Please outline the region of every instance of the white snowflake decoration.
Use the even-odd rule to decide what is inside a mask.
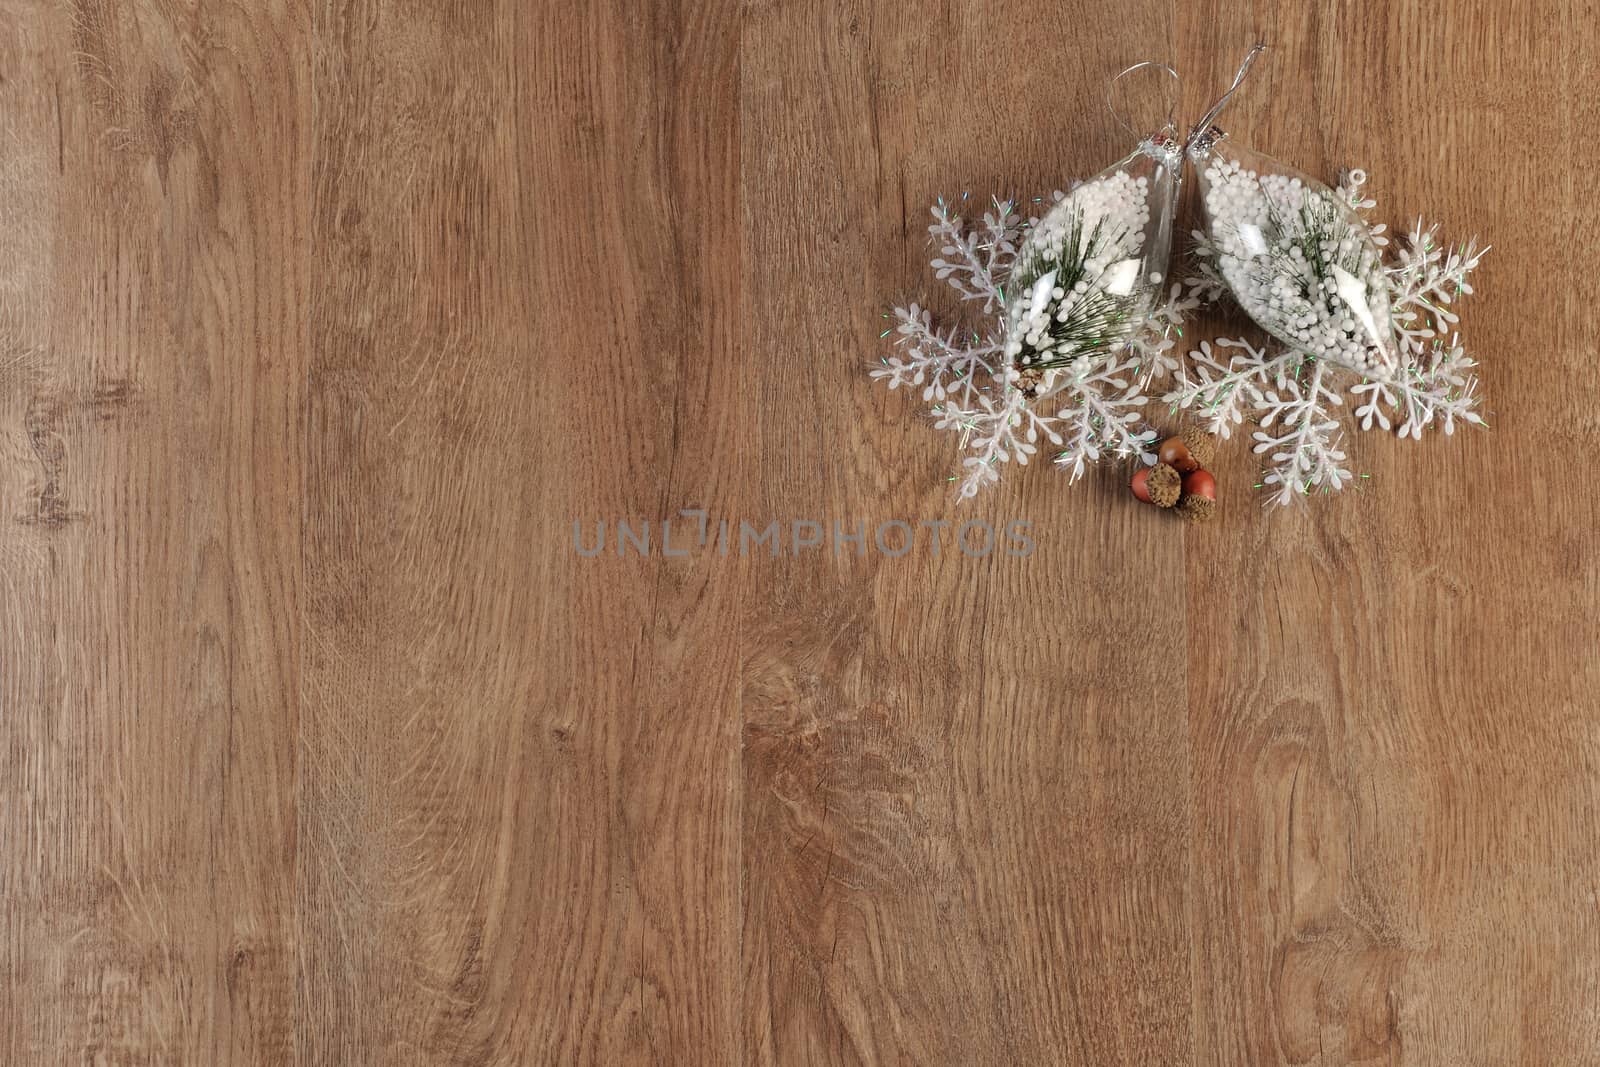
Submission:
[[[1013,202],[994,200],[978,225],[969,225],[943,197],[933,206],[929,232],[940,254],[930,262],[937,275],[970,301],[980,302],[991,323],[984,334],[934,326],[931,313],[914,303],[892,311],[896,351],[871,372],[894,389],[902,385],[921,388],[923,401],[931,403],[936,427],[957,433],[965,453],[960,474],[953,476],[963,500],[999,480],[1001,465],[1012,461],[1024,466],[1045,441],[1055,452],[1055,462],[1077,480],[1089,464],[1107,456],[1137,456],[1153,464],[1151,446],[1158,434],[1142,422],[1150,388],[1179,368],[1174,342],[1184,313],[1199,305],[1199,297],[1176,284],[1155,309],[1144,312],[1127,337],[1104,351],[1086,354],[1027,388],[1007,352],[1006,283],[1026,234],[1040,220],[1022,218]],[[1070,194],[1056,192],[1052,207]]]
[[[1359,373],[1271,342],[1260,346],[1243,339],[1220,339],[1188,354],[1165,401],[1198,412],[1212,433],[1227,439],[1250,411],[1255,423],[1253,452],[1267,455],[1270,465],[1262,479],[1272,503],[1287,504],[1315,490],[1336,491],[1355,478],[1346,466],[1340,410],[1348,393],[1355,403],[1354,416],[1361,430],[1398,428],[1400,436],[1419,440],[1425,427],[1436,424],[1450,435],[1459,422],[1483,424],[1475,365],[1458,340],[1453,301],[1473,291],[1468,278],[1486,251],[1472,242],[1448,250],[1438,243],[1436,228],[1417,222],[1385,269],[1398,358],[1396,366],[1371,365]],[[1196,292],[1207,300],[1225,292],[1217,251],[1203,235],[1196,233]],[[1360,192],[1366,175],[1357,169],[1346,173],[1337,193],[1360,213],[1376,206]],[[1379,248],[1389,245],[1382,224],[1368,229]]]

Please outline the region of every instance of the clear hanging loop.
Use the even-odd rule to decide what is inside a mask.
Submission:
[[[1189,150],[1198,145],[1203,149],[1213,138],[1212,134],[1213,124],[1234,94],[1241,86],[1250,68],[1256,59],[1268,47],[1263,43],[1257,43],[1252,47],[1239,68],[1231,85],[1217,100],[1208,111],[1192,128],[1186,146]]]
[[[1114,120],[1136,138],[1147,137],[1153,131],[1137,129],[1116,103],[1115,96],[1118,84],[1127,76],[1143,69],[1151,68],[1164,72],[1172,79],[1173,87],[1172,94],[1166,110],[1164,128],[1173,126],[1175,113],[1181,94],[1181,77],[1171,65],[1154,61],[1144,61],[1128,67],[1116,75],[1109,81],[1106,92],[1106,104]]]

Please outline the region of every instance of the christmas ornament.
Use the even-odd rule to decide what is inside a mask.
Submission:
[[[940,251],[931,264],[938,276],[993,317],[986,333],[935,326],[930,313],[914,303],[893,311],[896,353],[871,372],[891,387],[920,386],[940,429],[956,432],[966,454],[958,477],[960,497],[969,498],[998,480],[1001,464],[1028,462],[1044,441],[1055,451],[1055,462],[1077,480],[1089,464],[1110,455],[1139,457],[1152,464],[1155,432],[1142,424],[1149,386],[1175,369],[1174,338],[1184,314],[1199,302],[1167,279],[1172,227],[1182,168],[1182,150],[1168,112],[1167,124],[1140,139],[1131,153],[1096,176],[1056,195],[1040,217],[1023,221],[1012,201],[993,200],[976,227],[959,214],[968,200],[935,203],[930,232]],[[1111,81],[1146,68],[1177,75],[1165,66],[1142,62]]]
[[[1231,144],[1213,121],[1239,87],[1263,45],[1250,51],[1231,87],[1200,122],[1185,149],[1195,167],[1207,237],[1218,271],[1241,308],[1268,333],[1309,357],[1323,359],[1357,370],[1392,370],[1397,360],[1380,254],[1369,232],[1348,202],[1316,180],[1259,153]]]
[[[1181,164],[1177,141],[1170,128],[1142,141],[1134,153],[1064,195],[1028,232],[1011,271],[1012,296],[1007,309],[1005,354],[1011,380],[1031,396],[1049,395],[1060,372],[1090,357],[1106,355],[1126,345],[1158,302],[1166,276]]]
[[[1214,459],[1213,434],[1226,440],[1249,412],[1254,417],[1253,450],[1270,464],[1261,481],[1273,502],[1288,504],[1314,491],[1340,490],[1357,477],[1347,466],[1339,414],[1349,397],[1360,429],[1397,427],[1401,437],[1418,438],[1429,425],[1451,434],[1457,423],[1483,424],[1474,362],[1460,343],[1453,303],[1473,290],[1468,280],[1485,251],[1472,242],[1446,249],[1422,222],[1393,250],[1382,225],[1369,224],[1364,172],[1348,171],[1334,190],[1288,166],[1232,143],[1214,123],[1262,49],[1254,48],[1228,89],[1179,146],[1170,110],[1122,161],[1050,200],[1038,218],[1024,218],[1014,202],[992,199],[978,222],[967,222],[968,196],[933,206],[934,272],[988,317],[985,328],[941,326],[916,302],[892,311],[895,352],[871,370],[874,378],[921,389],[940,429],[955,432],[965,455],[956,481],[963,499],[998,481],[1004,463],[1024,464],[1045,445],[1075,481],[1093,461],[1136,454],[1146,466],[1163,461],[1177,477],[1207,468]],[[1180,356],[1174,349],[1185,313],[1227,295],[1272,339],[1217,339]],[[1169,278],[1171,225],[1185,157],[1196,166],[1203,228],[1194,233],[1193,268],[1179,285]],[[1158,450],[1142,413],[1151,400],[1196,412],[1210,434],[1188,429]],[[1178,510],[1194,522],[1215,512],[1212,494],[1179,492]],[[1134,481],[1134,494],[1157,503],[1166,477],[1150,471]],[[1111,81],[1148,68],[1178,79],[1171,67],[1143,62]],[[1153,387],[1169,376],[1176,381],[1157,397]]]
[[[1360,427],[1389,429],[1394,414],[1402,437],[1420,438],[1423,428],[1435,424],[1452,434],[1457,421],[1483,424],[1473,361],[1459,344],[1452,301],[1473,291],[1467,279],[1484,253],[1473,241],[1448,251],[1439,245],[1435,231],[1418,223],[1394,260],[1384,261],[1384,226],[1369,226],[1362,214],[1375,205],[1359,191],[1367,177],[1359,170],[1347,172],[1337,190],[1257,153],[1232,145],[1212,123],[1240,85],[1262,46],[1249,53],[1232,84],[1190,135],[1185,152],[1196,167],[1204,228],[1194,234],[1203,297],[1229,295],[1274,341],[1264,345],[1229,338],[1202,344],[1183,361],[1176,387],[1163,399],[1200,412],[1211,431],[1226,439],[1250,407],[1256,415],[1253,450],[1272,464],[1262,479],[1272,502],[1287,504],[1317,489],[1335,491],[1352,481],[1336,411],[1350,393]]]

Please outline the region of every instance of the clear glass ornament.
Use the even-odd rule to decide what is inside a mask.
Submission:
[[[1398,352],[1391,315],[1392,301],[1381,254],[1364,222],[1345,199],[1322,183],[1285,164],[1227,141],[1225,134],[1211,123],[1243,78],[1260,47],[1249,55],[1230,89],[1196,128],[1185,149],[1196,170],[1204,229],[1214,249],[1218,271],[1242,310],[1262,328],[1294,350],[1365,373],[1388,372],[1398,364]]]
[[[1011,271],[1005,322],[1005,350],[1013,383],[1033,396],[1049,391],[1058,371],[1084,358],[1110,352],[1126,344],[1142,326],[1165,289],[1182,166],[1182,150],[1174,130],[1169,127],[1143,140],[1132,154],[1074,188],[1033,225],[1020,247]]]

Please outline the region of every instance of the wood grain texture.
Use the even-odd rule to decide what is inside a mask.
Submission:
[[[1182,587],[1182,542],[1130,510],[1084,505],[1114,492],[1115,474],[1098,475],[1083,495],[1050,492],[1047,470],[1020,479],[1032,492],[996,494],[958,518],[949,508],[948,453],[931,447],[900,396],[858,388],[864,354],[877,350],[881,303],[924,279],[926,206],[939,191],[1064,183],[1062,158],[1112,160],[1120,150],[1111,124],[1062,121],[1099,106],[1105,51],[1138,59],[1120,35],[1165,40],[1172,26],[1165,6],[1134,4],[1123,22],[1065,26],[1039,6],[997,11],[884,4],[830,9],[774,6],[751,14],[741,55],[745,130],[744,171],[750,350],[761,354],[764,408],[805,413],[763,418],[761,444],[768,463],[752,508],[757,514],[874,529],[886,519],[1023,520],[1048,533],[1031,557],[964,557],[951,530],[937,560],[929,543],[900,559],[809,553],[755,561],[744,611],[744,1049],[748,1063],[1150,1063],[1189,1048],[1185,839],[1186,724],[1168,702],[1184,690],[1182,663],[1148,657],[1146,582]],[[1015,42],[1027,38],[1061,59],[1052,71],[1007,67]],[[1117,545],[1144,564],[1111,570],[1082,544]],[[795,86],[827,86],[817,108],[794,108]],[[1049,606],[1014,618],[1002,606],[1018,599]],[[1015,122],[995,127],[987,116],[1012,111]],[[796,284],[791,272],[840,285]]]
[[[328,579],[309,586],[302,788],[300,1056],[305,1063],[704,1062],[732,1054],[737,1004],[737,649],[724,638],[739,574],[718,558],[581,559],[572,550],[573,521],[670,519],[681,505],[725,511],[747,430],[702,412],[740,409],[735,343],[740,289],[733,126],[735,21],[703,8],[636,20],[621,8],[554,23],[523,4],[326,3],[318,9],[314,241],[329,272],[312,297],[305,568]]]
[[[1462,307],[1464,334],[1483,356],[1492,430],[1417,445],[1367,433],[1352,442],[1371,478],[1364,489],[1303,515],[1234,518],[1230,542],[1188,551],[1189,660],[1229,666],[1189,677],[1196,1061],[1210,1063],[1600,1063],[1600,932],[1596,662],[1597,554],[1580,544],[1600,514],[1588,493],[1566,501],[1539,470],[1581,454],[1595,439],[1595,342],[1562,292],[1584,275],[1578,256],[1597,183],[1559,161],[1559,148],[1585,126],[1577,98],[1537,100],[1534,84],[1593,76],[1594,46],[1537,31],[1549,18],[1583,24],[1593,10],[1522,7],[1447,19],[1398,5],[1379,20],[1360,8],[1331,6],[1180,19],[1180,33],[1208,44],[1210,84],[1226,84],[1232,61],[1222,44],[1258,33],[1277,44],[1261,86],[1241,100],[1230,125],[1285,160],[1324,174],[1352,164],[1367,166],[1386,219],[1401,226],[1422,212],[1454,234],[1483,233],[1493,244],[1476,297]],[[1223,476],[1234,486],[1250,480],[1250,458],[1234,451]],[[1431,56],[1429,81],[1412,73],[1420,55]]]
[[[5,623],[0,650],[0,873],[6,943],[0,973],[0,1059],[7,1063],[273,1062],[287,1057],[292,1029],[296,746],[301,619],[300,542],[308,187],[303,173],[307,21],[292,5],[258,9],[157,3],[48,5],[7,1],[1,8],[0,194],[5,253],[0,268],[0,557]]]
[[[1048,3],[524,4],[512,0],[0,1],[0,956],[0,1062],[7,1064],[665,1064],[1600,1065],[1600,507],[1581,475],[1600,438],[1589,294],[1599,185],[1587,160],[1600,15],[1580,0],[1524,4]],[[925,267],[925,206],[939,192],[1044,194],[1126,150],[1101,101],[1106,76],[1142,58],[1175,59],[1195,115],[1258,37],[1274,46],[1228,114],[1234,137],[1317,174],[1363,164],[1390,223],[1426,216],[1494,243],[1463,324],[1483,363],[1492,430],[1412,445],[1360,434],[1361,489],[1284,514],[1254,506],[1254,457],[1235,445],[1221,459],[1222,520],[1192,531],[1129,503],[1112,468],[1071,487],[1052,469],[1029,469],[959,514],[947,496],[948,447],[866,377],[886,304],[935,289]],[[1035,552],[968,558],[954,540],[969,520],[1030,523]],[[913,525],[916,548],[894,559],[869,543],[885,520]],[[620,553],[618,521],[650,531],[650,551]],[[794,549],[794,523],[813,524],[825,547]],[[785,538],[739,551],[740,524]],[[1213,316],[1191,338],[1238,328]]]

